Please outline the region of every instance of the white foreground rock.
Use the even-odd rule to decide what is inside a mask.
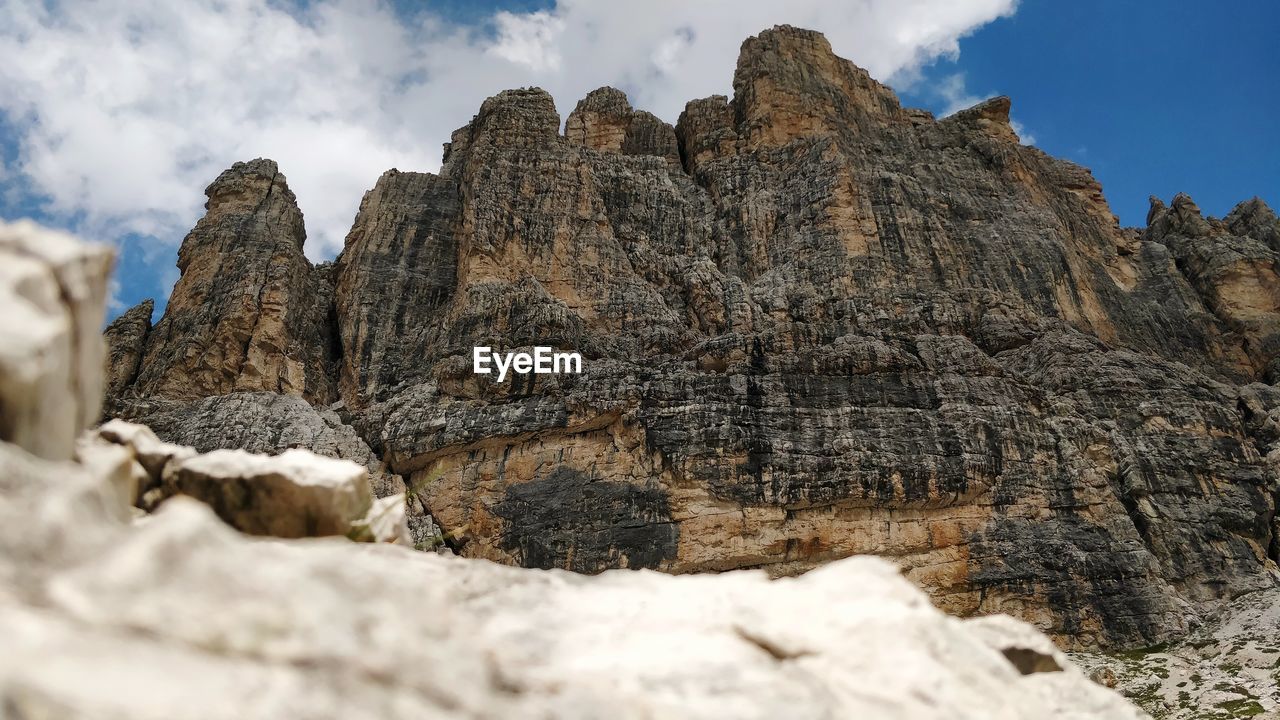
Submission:
[[[152,484],[157,485],[161,482],[166,466],[172,461],[180,461],[193,457],[198,453],[192,448],[161,441],[149,427],[117,419],[113,419],[100,426],[91,434],[107,442],[126,447],[130,450],[149,477]]]
[[[366,516],[355,522],[349,537],[359,541],[396,543],[405,546],[413,546],[414,542],[408,521],[406,499],[404,492],[374,500]]]
[[[366,468],[351,461],[325,458],[305,450],[293,449],[276,456],[255,455],[241,450],[219,450],[186,458],[166,466],[160,489],[164,496],[186,495],[207,503],[219,517],[235,528],[250,534],[294,538],[351,534],[355,523],[365,517],[373,501]]]
[[[113,256],[108,248],[84,244],[67,234],[42,228],[28,221],[0,223],[0,357],[0,439],[16,444],[41,457],[58,460],[70,459],[77,434],[98,418],[103,390],[103,342],[101,336],[107,278]]]
[[[152,509],[168,498],[183,494],[209,505],[224,522],[245,533],[290,538],[342,535],[362,541],[412,543],[408,531],[403,493],[374,502],[367,468],[353,462],[323,457],[306,450],[293,449],[272,457],[238,450],[221,450],[200,454],[192,448],[160,441],[148,427],[116,419],[83,436],[77,446],[77,456],[82,462],[95,464],[127,505]]]
[[[0,638],[0,705],[16,717],[121,718],[854,718],[1133,718],[1142,716],[1115,694],[1089,681],[1039,633],[1013,620],[962,621],[942,615],[886,561],[853,557],[793,579],[770,580],[760,571],[674,577],[647,571],[611,571],[595,577],[514,568],[338,539],[285,540],[250,538],[226,526],[204,505],[180,496],[166,502],[147,524],[130,525],[112,511],[111,490],[79,465],[43,462],[5,445],[6,466],[29,468],[6,477],[0,500],[0,570]],[[1050,657],[1059,670],[1023,674],[1009,658],[1009,648]]]

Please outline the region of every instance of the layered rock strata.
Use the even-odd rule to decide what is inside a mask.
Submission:
[[[440,527],[455,552],[505,563],[591,572],[626,566],[681,573],[753,568],[788,576],[855,553],[888,556],[945,610],[964,615],[1010,611],[1074,646],[1149,644],[1184,632],[1223,600],[1275,585],[1277,443],[1277,218],[1260,200],[1244,203],[1222,221],[1204,217],[1185,196],[1154,208],[1146,230],[1121,229],[1088,170],[1019,143],[1003,97],[940,120],[900,105],[891,91],[834,53],[819,34],[780,26],[743,43],[733,94],[690,102],[674,128],[632,108],[620,91],[602,88],[579,103],[564,127],[551,97],[537,88],[500,92],[451,138],[439,174],[389,171],[368,191],[334,268],[311,268],[300,254],[301,220],[266,161],[236,167],[210,188],[210,212],[183,245],[183,278],[147,345],[135,383],[111,397],[110,409],[175,435],[205,404],[276,403],[224,394],[243,389],[298,396],[350,427]],[[517,375],[502,383],[471,373],[472,348],[483,345],[506,351],[546,345],[585,357],[582,375]],[[256,258],[253,272],[211,273],[229,252]],[[242,431],[207,433],[228,448],[252,441]],[[260,412],[254,430],[271,438],[283,424]]]
[[[770,580],[762,571],[690,578],[621,571],[590,578],[561,571],[526,570],[332,538],[298,540],[264,539],[238,534],[220,520],[266,522],[273,531],[323,524],[321,516],[343,519],[370,498],[365,469],[296,449],[271,458],[228,449],[205,454],[160,441],[144,427],[113,420],[91,433],[35,415],[5,414],[9,434],[0,446],[0,714],[16,718],[485,718],[540,717],[612,718],[829,717],[836,716],[1137,719],[1144,716],[1113,692],[1092,683],[1040,633],[1008,617],[964,622],[940,613],[889,564],[874,558],[849,559],[798,579]],[[29,368],[52,356],[49,347],[101,351],[100,326],[106,271],[99,251],[68,244],[61,259],[81,267],[84,295],[69,295],[47,256],[0,278],[0,296],[48,303],[0,316],[3,336],[46,340],[6,346],[5,368]],[[136,482],[158,475],[162,484],[205,496],[213,507],[182,496],[166,499],[155,514],[136,521],[129,511]],[[78,408],[101,371],[90,364],[75,375],[38,385],[44,401]],[[28,441],[31,429],[14,423],[37,423],[45,434],[35,450],[74,446],[75,460],[43,458],[9,440]],[[395,504],[378,500],[361,528],[374,536],[397,525]],[[33,384],[0,384],[0,410],[26,409]],[[282,502],[268,508],[224,502],[239,492],[261,500],[264,487]],[[32,227],[21,227],[22,240],[40,237]]]

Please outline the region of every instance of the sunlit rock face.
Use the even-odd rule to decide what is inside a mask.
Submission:
[[[1277,380],[1280,222],[1260,200],[1245,202],[1224,220],[1204,218],[1188,197],[1155,206],[1146,230],[1121,229],[1088,170],[1021,144],[1009,123],[1009,99],[996,98],[942,120],[900,105],[893,92],[833,52],[820,34],[780,26],[745,41],[733,82],[734,96],[692,100],[673,128],[634,107],[616,89],[598,89],[578,104],[563,126],[553,98],[537,88],[500,92],[451,138],[439,174],[387,171],[367,194],[336,263],[312,267],[301,254],[302,221],[273,163],[238,164],[210,188],[209,213],[183,245],[182,275],[164,318],[146,334],[135,380],[110,395],[108,411],[181,432],[187,417],[215,418],[202,403],[267,403],[271,393],[296,396],[326,414],[324,442],[264,443],[271,452],[294,444],[333,454],[353,436],[368,449],[367,467],[385,467],[387,493],[408,489],[412,511],[439,524],[445,543],[462,556],[591,573],[624,566],[682,573],[753,567],[788,576],[855,553],[888,556],[944,610],[963,615],[1009,611],[1074,646],[1149,644],[1182,632],[1223,599],[1273,585],[1280,403]],[[581,375],[475,376],[470,362],[476,345],[510,352],[542,345],[583,354]],[[297,437],[298,415],[261,411],[252,427],[264,437]],[[249,442],[246,432],[202,432],[226,448]]]
[[[449,718],[480,720],[519,717],[634,718],[911,717],[1138,719],[1141,714],[1114,692],[1092,683],[1042,633],[1006,616],[963,621],[942,614],[887,561],[852,557],[798,578],[771,579],[760,570],[685,577],[618,570],[593,576],[513,567],[414,551],[403,493],[373,500],[368,466],[294,447],[272,457],[228,448],[205,453],[159,439],[149,428],[116,419],[86,430],[97,414],[103,380],[101,327],[110,253],[25,223],[0,226],[0,337],[4,338],[0,390],[0,704],[4,718]],[[257,406],[277,409],[291,435],[336,454],[353,450],[338,430],[286,409],[301,399],[291,394],[241,393],[195,401],[150,400],[169,414],[190,413],[214,433],[210,418],[254,420]],[[525,483],[512,501],[536,500],[545,491],[604,523],[619,509],[665,502],[661,491],[611,493],[583,474],[563,469],[542,482]],[[557,535],[555,507],[539,503],[528,536]],[[627,552],[647,553],[652,529],[636,521]],[[115,325],[113,343],[139,334]],[[62,412],[33,412],[41,402]]]

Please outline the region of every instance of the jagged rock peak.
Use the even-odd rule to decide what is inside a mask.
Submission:
[[[184,401],[238,390],[264,390],[301,395],[321,403],[330,397],[325,319],[330,291],[302,252],[306,235],[302,215],[276,163],[266,158],[233,164],[207,188],[207,211],[184,240],[177,256],[180,274],[162,319],[147,336],[146,347],[134,385],[137,394]]]
[[[1223,220],[1234,235],[1254,237],[1270,246],[1274,250],[1280,253],[1280,219],[1272,209],[1258,196],[1237,205]]]
[[[461,210],[457,183],[450,178],[424,173],[389,171],[366,193],[335,269],[335,309],[339,340],[344,351],[339,361],[338,380],[340,393],[349,407],[360,407],[366,395],[373,396],[382,389],[412,379],[430,345],[426,336],[443,303],[451,296],[457,280],[458,251],[454,243],[454,224]],[[450,154],[445,164],[452,164],[466,154]],[[386,312],[391,304],[399,304],[401,311]],[[456,139],[467,132],[466,128],[454,134]]]
[[[983,101],[971,107],[955,113],[952,117],[970,117],[1005,123],[1009,123],[1011,100],[1008,96],[997,96]]]
[[[1274,224],[1280,220],[1274,210],[1260,197],[1256,196],[1248,200],[1238,203],[1226,218],[1246,221],[1263,227]]]
[[[1146,225],[1149,227],[1169,209],[1162,199],[1154,195],[1150,195],[1148,200],[1149,202],[1149,209],[1146,220]]]
[[[603,87],[589,93],[575,108],[566,121],[566,138],[572,143],[600,151],[620,152],[627,155],[657,155],[674,164],[679,163],[679,152],[674,128],[648,112],[634,110],[623,91],[610,87]]]
[[[818,70],[831,70],[834,63],[842,62],[842,58],[836,56],[829,42],[822,33],[787,25],[777,25],[745,40],[741,46],[735,74],[735,82],[739,77],[745,80],[776,70],[787,70],[803,66]]]
[[[737,138],[733,107],[725,95],[715,95],[710,97],[691,101],[687,103],[677,122],[676,132],[687,171],[693,174],[701,164],[714,157],[731,153]]]
[[[279,207],[297,214],[299,224],[301,228],[301,212],[297,209],[296,199],[274,160],[258,158],[247,162],[237,162],[223,172],[205,190],[207,201],[204,208],[211,214],[250,214],[260,209],[269,198],[278,198]],[[298,240],[305,241],[305,231]]]
[[[1214,232],[1213,223],[1206,219],[1198,206],[1188,194],[1180,192],[1175,195],[1170,205],[1166,207],[1159,199],[1152,197],[1148,217],[1147,237],[1151,240],[1162,241],[1173,235],[1192,237],[1208,236]]]
[[[479,112],[466,128],[471,145],[483,139],[493,145],[508,146],[537,145],[553,141],[559,136],[560,118],[552,96],[540,87],[505,90],[485,100]]]
[[[620,151],[634,111],[625,94],[621,91],[611,87],[603,87],[593,91],[580,101],[566,121],[566,137],[570,142],[599,150]]]
[[[747,39],[742,46],[733,81],[735,110],[740,132],[759,144],[780,145],[798,137],[835,133],[842,125],[853,125],[860,131],[868,131],[890,119],[905,117],[894,93],[851,62],[835,55],[828,40],[821,33],[781,25]]]
[[[113,397],[121,393],[135,378],[140,364],[146,338],[151,329],[154,304],[153,299],[147,299],[134,306],[118,317],[105,329],[104,334],[108,349],[106,360],[106,391],[108,397]]]
[[[1172,200],[1172,208],[1181,214],[1189,216],[1192,214],[1198,216],[1202,215],[1198,205],[1194,201],[1187,193],[1178,192]]]
[[[633,108],[624,92],[611,86],[603,86],[588,93],[576,106],[573,114],[585,112],[597,112],[609,114],[628,115],[633,112]]]
[[[534,148],[554,146],[559,140],[560,118],[551,94],[539,87],[505,90],[486,99],[478,112],[468,124],[453,131],[449,142],[445,143],[440,175],[452,177],[459,169],[460,159],[466,157],[472,147],[521,148]]]
[[[1010,122],[1011,99],[1006,96],[997,96],[983,101],[953,114],[943,120],[948,123],[961,123],[970,125],[998,139],[1014,142],[1020,142]]]

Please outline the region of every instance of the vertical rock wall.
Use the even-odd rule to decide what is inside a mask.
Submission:
[[[757,567],[785,576],[859,552],[889,556],[943,608],[961,614],[1009,611],[1076,645],[1143,644],[1178,634],[1224,599],[1274,584],[1279,402],[1274,386],[1280,318],[1275,267],[1280,221],[1258,200],[1243,204],[1222,221],[1203,217],[1187,197],[1154,208],[1146,231],[1120,228],[1088,170],[1020,144],[1009,122],[1010,100],[998,97],[940,121],[900,105],[890,90],[841,57],[817,34],[780,26],[745,42],[734,78],[734,96],[690,101],[674,128],[632,107],[620,91],[603,87],[578,103],[564,127],[551,97],[535,87],[494,95],[449,142],[439,174],[388,171],[366,195],[340,258],[331,269],[312,269],[301,255],[301,220],[273,164],[237,165],[210,187],[209,213],[183,245],[183,275],[165,317],[147,335],[137,380],[116,395],[123,413],[179,428],[200,398],[251,389],[300,396],[359,434],[374,459],[400,478],[457,553],[509,563],[593,572],[615,567],[650,567],[678,573]],[[470,371],[473,346],[509,351],[543,345],[584,355],[582,375],[516,375],[502,383]],[[122,367],[137,332],[112,331]],[[208,431],[234,445],[244,434]]]
[[[259,160],[234,165],[207,188],[206,214],[185,239],[179,252],[180,277],[167,304],[165,315],[149,333],[134,392],[140,396],[187,400],[235,391],[263,390],[302,396],[315,402],[328,402],[334,394],[325,354],[329,351],[326,288],[302,252],[305,235],[302,217],[293,195],[273,161]]]

